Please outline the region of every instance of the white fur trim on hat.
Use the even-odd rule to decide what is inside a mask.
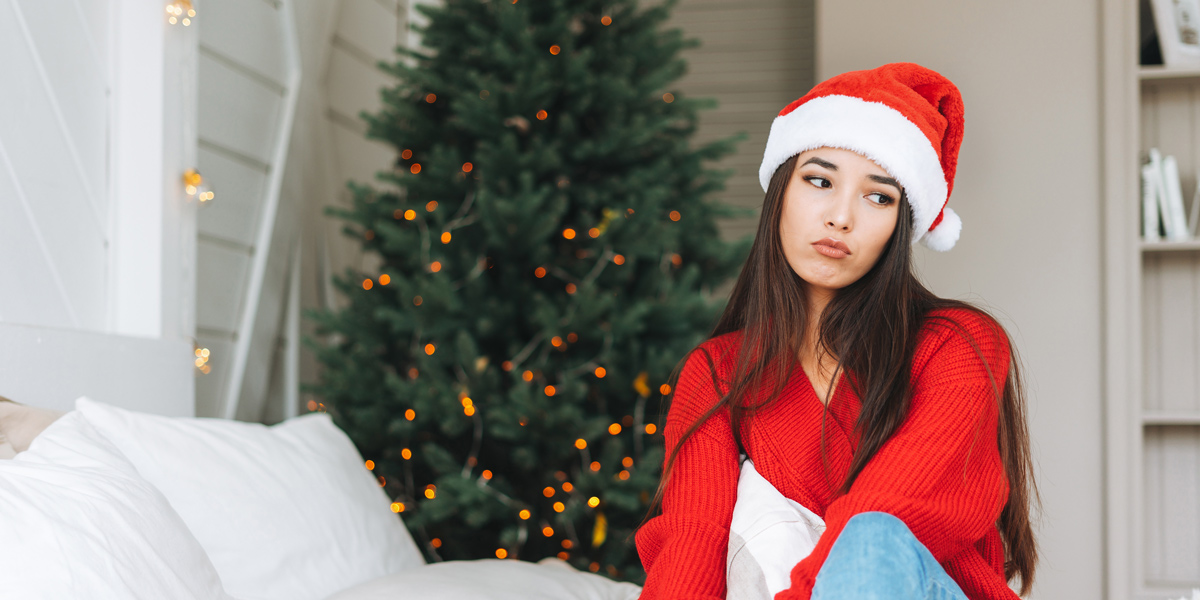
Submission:
[[[926,232],[945,204],[949,188],[938,155],[928,137],[913,123],[900,112],[882,103],[867,101],[853,96],[831,95],[808,100],[786,115],[776,117],[772,124],[759,173],[760,182],[765,192],[776,169],[795,154],[820,147],[831,147],[853,151],[869,158],[900,182],[904,188],[913,211],[913,242],[927,238]],[[946,228],[946,235],[953,229],[953,238],[945,249],[953,245],[961,228],[961,220],[948,209],[937,229]],[[939,231],[931,237],[942,241],[946,236]],[[947,227],[949,219],[955,221],[957,226]]]
[[[952,248],[959,238],[962,226],[961,218],[950,207],[944,207],[942,220],[936,227],[924,234],[920,241],[927,247],[936,251],[943,252]]]

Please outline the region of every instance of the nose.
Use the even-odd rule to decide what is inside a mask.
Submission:
[[[845,191],[832,197],[826,209],[825,220],[826,227],[841,232],[847,232],[851,230],[853,223],[853,194]]]

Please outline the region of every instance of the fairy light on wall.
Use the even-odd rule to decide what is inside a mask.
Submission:
[[[214,194],[198,171],[194,169],[189,169],[184,173],[182,178],[185,192],[190,200],[198,200],[201,205],[205,204],[214,198]]]
[[[168,22],[172,25],[182,24],[184,26],[190,26],[191,22],[196,16],[196,12],[190,0],[177,0],[166,5],[166,12],[168,16]]]
[[[209,365],[210,353],[210,349],[196,345],[194,349],[194,353],[195,357],[194,364],[197,370],[202,374],[206,375],[211,372],[211,365]]]

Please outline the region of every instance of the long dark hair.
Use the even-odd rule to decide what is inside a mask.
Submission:
[[[933,310],[950,308],[967,309],[983,315],[1000,331],[1003,327],[984,310],[962,301],[939,298],[927,289],[912,272],[912,211],[905,195],[901,193],[897,227],[875,266],[861,278],[838,292],[820,315],[809,315],[804,283],[785,260],[780,237],[780,222],[785,192],[798,160],[794,155],[774,172],[767,191],[755,240],[724,311],[709,338],[741,330],[742,340],[727,393],[686,431],[670,454],[647,519],[659,510],[666,485],[680,448],[710,416],[728,409],[733,433],[740,448],[742,427],[753,414],[776,400],[797,366],[802,337],[810,316],[819,318],[817,351],[838,359],[831,383],[841,371],[852,374],[851,384],[862,405],[858,421],[859,443],[839,493],[846,493],[863,469],[905,420],[909,411],[911,366],[919,332],[932,319],[963,334],[979,354],[978,346],[962,326],[951,319],[930,314]],[[1010,342],[1010,367],[1003,390],[995,390],[999,405],[998,445],[1011,491],[997,524],[1006,550],[1005,578],[1020,577],[1022,595],[1031,590],[1037,559],[1037,549],[1030,521],[1030,505],[1037,500],[1026,424],[1025,401],[1018,357]],[[772,385],[765,401],[751,406],[744,401],[750,391],[764,385]],[[686,356],[669,382],[673,391]],[[714,384],[718,384],[713,358],[709,358]],[[783,369],[768,368],[772,364],[783,364]],[[832,388],[825,391],[826,406]]]

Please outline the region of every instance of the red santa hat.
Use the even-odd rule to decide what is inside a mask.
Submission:
[[[795,154],[819,147],[831,147],[854,151],[872,160],[903,185],[913,213],[913,239],[937,251],[950,250],[958,240],[962,224],[958,215],[946,205],[953,185],[958,153],[963,134],[963,103],[958,87],[937,72],[912,63],[892,63],[870,70],[848,72],[829,79],[783,109],[772,124],[759,173],[760,182],[765,192],[775,170]]]

